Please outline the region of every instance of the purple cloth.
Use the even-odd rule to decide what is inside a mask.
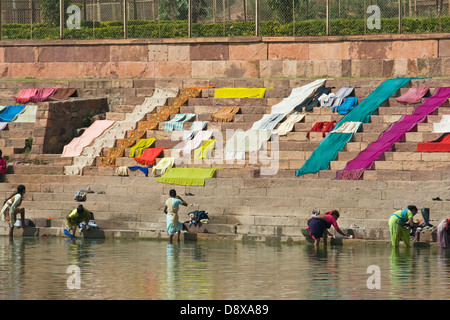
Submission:
[[[448,248],[449,246],[449,241],[448,237],[447,230],[445,230],[445,227],[447,223],[447,219],[442,220],[437,227],[437,243],[439,244],[440,248]]]
[[[424,121],[428,115],[450,98],[450,87],[445,87],[443,88],[439,88],[435,91],[434,95],[426,99],[423,104],[415,108],[412,115],[405,115],[398,121],[390,125],[388,129],[383,132],[378,139],[378,140],[372,143],[364,150],[360,152],[356,158],[348,162],[346,166],[343,170],[337,170],[336,179],[341,180],[355,180],[360,179],[364,171],[370,168],[375,161],[396,142],[400,140],[404,135],[407,132],[414,128],[419,123]],[[355,172],[358,174],[350,174]]]
[[[420,103],[421,100],[428,91],[430,87],[417,87],[419,88],[413,87],[415,88],[410,88],[406,93],[396,99],[396,101],[405,104],[409,104]]]

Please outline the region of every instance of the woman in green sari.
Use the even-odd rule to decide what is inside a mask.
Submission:
[[[408,228],[405,227],[408,225],[412,227],[418,226],[413,221],[413,217],[418,211],[417,207],[413,205],[408,205],[407,209],[399,210],[392,214],[389,220],[389,228],[391,236],[391,239],[393,247],[398,247],[399,245],[400,239],[402,239],[406,246],[410,247],[410,232]]]

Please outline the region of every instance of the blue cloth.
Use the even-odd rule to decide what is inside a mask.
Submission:
[[[149,169],[150,168],[154,167],[152,166],[144,167],[140,166],[130,166],[127,168],[133,171],[138,170],[142,171],[145,175],[147,178]]]
[[[13,121],[18,114],[24,110],[25,106],[23,105],[16,105],[14,106],[8,106],[4,111],[0,113],[0,122],[9,122]]]
[[[332,112],[336,112],[343,115],[347,114],[357,106],[358,100],[359,97],[349,97],[345,99],[345,100],[341,105],[333,107]]]

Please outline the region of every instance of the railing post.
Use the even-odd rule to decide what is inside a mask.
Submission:
[[[398,25],[398,33],[402,34],[402,21],[403,17],[402,12],[402,1],[404,0],[398,0],[399,5],[398,6],[398,20],[399,18]]]
[[[0,40],[2,40],[2,4],[1,6],[2,2],[1,0],[0,3]]]
[[[128,35],[128,5],[127,0],[123,0],[123,16],[124,34],[124,39],[127,39]]]
[[[188,0],[188,38],[192,38],[192,0]]]
[[[255,0],[255,36],[259,36],[260,35],[259,18],[259,0]]]
[[[330,34],[330,13],[329,0],[327,0],[326,3],[326,35],[329,36]]]
[[[293,0],[292,3],[292,16],[293,30],[293,34],[291,35],[295,36],[295,30],[296,32],[295,27],[295,0]]]
[[[60,40],[63,40],[64,38],[64,0],[60,0]]]

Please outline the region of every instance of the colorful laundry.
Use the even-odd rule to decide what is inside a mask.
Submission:
[[[402,137],[419,123],[424,121],[428,115],[450,98],[450,87],[445,88],[438,88],[432,97],[427,98],[423,104],[415,108],[412,115],[404,115],[401,119],[394,123],[386,130],[381,134],[377,141],[373,142],[364,150],[360,152],[356,158],[348,162],[346,166],[343,170],[338,170],[335,178],[339,180],[350,179],[361,179],[364,170],[370,169],[374,162],[386,151],[390,149],[395,142],[399,141]],[[355,171],[355,174],[348,174],[348,171]]]
[[[285,116],[284,114],[280,114],[272,113],[270,114],[264,114],[262,118],[254,123],[251,128],[251,130],[273,130],[275,127]]]
[[[305,101],[301,103],[294,108],[295,111],[301,112],[304,107],[306,109],[303,111],[310,111],[316,106],[319,104],[319,100],[320,98],[323,94],[328,95],[331,91],[332,87],[321,87],[317,88],[313,95],[309,96]]]
[[[357,106],[359,97],[347,97],[342,104],[338,106],[332,107],[332,112],[336,112],[335,111],[340,114],[345,115],[347,114]]]
[[[160,170],[160,174],[163,175],[167,170],[168,169],[173,167],[175,160],[175,158],[173,157],[163,157],[154,167],[153,165],[152,174],[156,174],[156,170]]]
[[[81,136],[73,139],[68,145],[64,146],[63,152],[61,156],[64,157],[73,157],[81,155],[84,148],[89,145],[106,130],[113,125],[116,121],[108,120],[97,120],[89,127],[85,130]]]
[[[106,157],[101,157],[99,160],[99,166],[109,167],[107,166],[115,166],[115,159],[123,156],[125,148],[128,148],[135,144],[136,140],[140,139],[145,135],[147,130],[153,130],[157,128],[159,123],[167,120],[171,114],[178,114],[180,107],[186,103],[189,99],[198,97],[203,89],[209,88],[213,88],[211,85],[206,87],[194,87],[184,88],[180,94],[175,98],[171,100],[169,105],[163,106],[159,112],[151,114],[148,120],[140,121],[137,129],[132,130],[127,138],[121,139],[118,147],[114,147],[110,148]]]
[[[152,96],[144,98],[144,103],[135,106],[132,112],[126,114],[124,120],[118,121],[104,132],[99,138],[94,140],[91,145],[88,146],[83,149],[82,155],[73,158],[73,164],[63,168],[66,175],[75,175],[82,174],[84,167],[93,165],[98,158],[100,162],[105,159],[100,155],[105,148],[112,148],[116,143],[117,139],[121,139],[126,136],[127,133],[135,128],[137,123],[143,119],[156,108],[165,104],[169,98],[176,97],[179,91],[177,88],[155,88]],[[111,165],[115,167],[115,157],[114,159],[110,159]],[[133,146],[136,140],[128,146]],[[122,151],[124,152],[125,148]]]
[[[196,132],[201,131],[205,128],[208,122],[209,121],[194,121],[190,129],[183,132],[183,140],[188,140],[193,138]]]
[[[230,122],[234,120],[234,115],[239,112],[240,108],[239,106],[225,106],[215,113],[211,115],[211,120],[217,122]]]
[[[24,105],[15,105],[13,106],[7,106],[0,114],[0,122],[11,122],[13,121],[17,118],[20,113],[24,111],[25,107]]]
[[[27,105],[22,112],[18,114],[14,121],[15,122],[25,122],[34,123],[36,120],[37,105]]]
[[[34,88],[31,88],[27,89],[22,89],[17,97],[14,97],[15,101],[16,101],[19,103],[26,103],[30,101],[30,98],[36,95],[38,91],[39,90]]]
[[[359,106],[346,115],[336,124],[335,129],[337,129],[343,124],[347,122],[356,122],[367,123],[370,119],[371,115],[375,112],[380,105],[395,93],[402,87],[406,85],[412,78],[408,77],[401,77],[399,78],[389,79],[385,81],[379,86],[365,99],[359,104]],[[311,154],[302,167],[295,172],[296,176],[303,175],[309,173],[315,173],[321,170],[327,170],[331,161],[335,159],[339,151],[341,151],[348,141],[352,139],[354,133],[338,133],[330,132],[322,141],[319,145]]]
[[[192,140],[185,140],[180,146],[176,147],[173,148],[173,153],[178,156],[179,156],[180,152],[182,152],[184,156],[189,156],[190,158],[191,151],[196,149],[200,147],[204,141],[205,141],[211,138],[213,134],[213,131],[209,130],[205,131],[197,131],[197,132]]]
[[[34,102],[41,102],[45,101],[50,97],[54,95],[57,90],[56,88],[42,88],[44,89],[39,89],[35,96],[31,96],[29,101]]]
[[[172,184],[180,185],[193,186],[204,186],[206,180],[204,179],[213,178],[216,170],[215,168],[169,168],[163,176],[156,178],[157,182]]]
[[[129,157],[131,158],[138,157],[142,155],[143,150],[148,148],[157,140],[153,138],[148,138],[150,139],[142,139],[137,142],[132,148],[131,146]]]
[[[271,114],[285,114],[285,115],[289,114],[293,111],[296,106],[304,102],[308,97],[314,93],[316,89],[324,85],[326,79],[318,79],[306,85],[292,89],[290,95],[278,103],[271,107]]]
[[[213,150],[215,145],[215,139],[209,139],[204,142],[201,147],[194,150],[194,160],[207,159],[208,159],[208,156],[209,152]]]
[[[70,97],[76,97],[77,95],[77,89],[73,88],[57,88],[56,92],[51,96],[47,99],[50,101],[66,100],[67,99]]]
[[[266,88],[217,88],[219,89],[215,89],[214,99],[215,98],[264,98],[265,96]]]
[[[153,166],[156,162],[156,158],[160,155],[165,148],[149,148],[144,151],[142,155],[138,157],[135,157],[134,160],[139,163],[142,164],[149,166]]]
[[[144,173],[147,178],[148,176],[149,168],[152,168],[152,166],[143,167],[141,166],[129,166],[128,169],[132,171],[139,170]]]
[[[336,93],[336,94],[333,99],[330,99],[326,105],[323,106],[330,107],[336,107],[342,104],[344,100],[345,99],[350,96],[355,88],[359,88],[360,87],[347,86],[343,87]]]
[[[322,132],[322,137],[325,137],[326,133],[330,132],[334,127],[336,123],[336,121],[326,121],[322,122],[319,122],[315,123],[311,129],[307,132],[306,137],[309,138],[310,132]]]
[[[399,97],[396,98],[396,101],[400,103],[407,104],[411,104],[420,103],[422,98],[427,94],[430,88],[431,87],[416,87],[412,88],[409,88],[407,92]]]
[[[450,152],[450,132],[448,132],[441,135],[438,139],[428,142],[418,143],[417,146],[417,152]]]
[[[165,122],[165,126],[164,130],[167,131],[171,131],[176,130],[174,131],[179,131],[183,130],[184,126],[184,123],[195,117],[197,115],[194,113],[189,113],[187,114],[178,114],[171,120]]]
[[[280,136],[285,135],[292,130],[295,124],[296,123],[300,122],[305,116],[305,114],[293,113],[295,114],[291,114],[283,123],[282,122],[278,128],[273,130],[273,134],[277,134]]]

